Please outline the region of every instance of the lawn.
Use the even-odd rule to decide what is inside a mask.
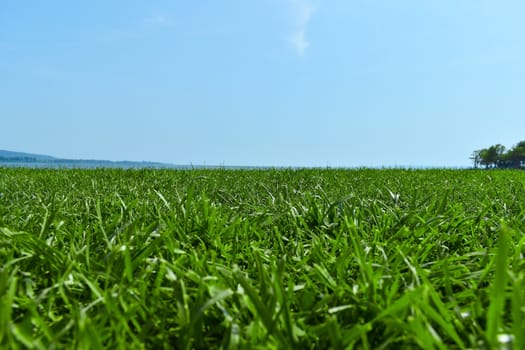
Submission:
[[[161,349],[451,349],[525,349],[525,172],[514,170],[298,169],[211,170],[31,169],[0,168],[0,348]]]

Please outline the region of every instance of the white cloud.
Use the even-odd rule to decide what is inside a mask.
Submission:
[[[309,0],[288,0],[290,4],[293,24],[293,32],[286,38],[299,56],[303,56],[310,44],[306,36],[308,26],[316,10],[316,6]]]
[[[316,9],[315,5],[311,1],[305,0],[289,0],[294,8],[294,14],[297,25],[301,27],[306,27],[313,15]]]
[[[166,16],[162,14],[156,14],[151,16],[144,18],[143,22],[147,24],[154,25],[163,26],[167,26],[171,25],[171,20]]]
[[[310,45],[305,36],[305,31],[297,31],[290,36],[289,35],[288,40],[295,50],[299,56],[303,56],[306,50]]]

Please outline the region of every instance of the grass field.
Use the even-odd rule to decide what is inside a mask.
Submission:
[[[317,169],[291,170],[45,170],[0,168],[0,348],[159,349],[413,349],[525,349],[525,171],[430,170],[339,170]]]

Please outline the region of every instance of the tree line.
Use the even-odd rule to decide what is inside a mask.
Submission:
[[[473,162],[475,168],[481,167],[490,168],[508,168],[521,169],[525,168],[525,141],[521,141],[510,149],[506,150],[505,146],[498,144],[490,146],[490,147],[474,151],[470,158]]]

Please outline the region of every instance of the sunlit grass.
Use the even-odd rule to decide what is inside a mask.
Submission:
[[[401,348],[448,349],[525,348],[525,173],[517,171],[400,170],[187,170],[60,170],[0,169],[0,348],[74,348],[287,349],[397,349]]]

